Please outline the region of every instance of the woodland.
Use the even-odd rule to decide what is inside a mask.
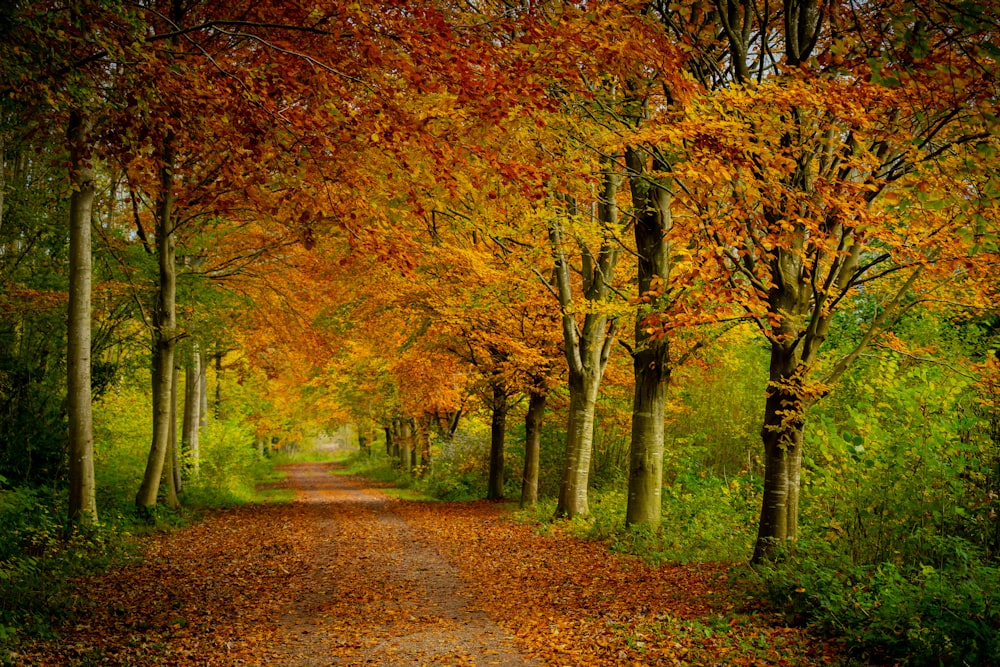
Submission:
[[[46,635],[68,610],[63,582],[125,560],[145,534],[197,520],[199,510],[250,503],[275,464],[331,435],[353,442],[353,469],[439,500],[517,500],[519,520],[635,555],[653,567],[713,563],[742,568],[758,600],[790,623],[842,642],[846,653],[891,664],[1000,664],[1000,321],[998,130],[1000,6],[995,0],[390,0],[233,0],[14,0],[0,4],[0,646]]]

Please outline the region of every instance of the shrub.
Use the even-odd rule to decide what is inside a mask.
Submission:
[[[106,522],[85,530],[68,529],[64,521],[65,509],[53,499],[50,493],[22,486],[13,490],[0,490],[0,640],[10,640],[20,634],[47,635],[52,622],[69,612],[68,583],[71,577],[106,567],[110,562],[118,562],[132,553],[127,530],[118,522]]]
[[[791,619],[807,623],[822,631],[842,635],[853,652],[910,665],[1000,665],[1000,570],[982,564],[973,559],[967,564],[938,569],[928,565],[904,567],[891,563],[852,565],[827,542],[801,542],[782,562],[758,570],[771,600],[785,610]]]
[[[200,453],[198,470],[185,485],[183,496],[185,504],[201,507],[224,507],[250,502],[256,497],[256,482],[263,477],[271,464],[261,460],[254,446],[254,437],[251,427],[238,418],[220,420],[209,420],[200,438]]]
[[[607,487],[590,492],[590,516],[575,519],[567,525],[571,532],[582,538],[606,540],[613,552],[634,554],[650,563],[706,561],[737,561],[745,559],[752,546],[752,525],[756,518],[760,500],[760,480],[747,473],[728,479],[715,476],[695,463],[689,463],[673,483],[662,490],[662,525],[656,529],[644,526],[624,527],[627,491],[624,487]],[[536,506],[518,513],[521,520],[546,525],[552,521],[555,505],[554,499],[545,499]]]

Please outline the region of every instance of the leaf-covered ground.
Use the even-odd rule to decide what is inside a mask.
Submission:
[[[23,647],[13,660],[16,665],[361,665],[810,665],[837,662],[835,648],[799,630],[783,627],[777,618],[745,607],[745,594],[729,582],[728,565],[650,567],[633,558],[610,554],[603,545],[558,534],[540,535],[533,527],[512,522],[498,505],[489,503],[422,503],[389,498],[363,481],[331,474],[331,464],[291,465],[287,483],[299,491],[296,502],[221,511],[195,526],[149,539],[142,563],[79,582],[79,613],[72,624],[60,630],[60,638]]]

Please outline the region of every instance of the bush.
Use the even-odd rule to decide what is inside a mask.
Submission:
[[[973,559],[967,564],[938,569],[931,566],[905,567],[889,563],[874,565],[851,565],[827,542],[802,542],[780,563],[759,570],[771,600],[787,612],[790,619],[807,623],[824,632],[842,635],[853,652],[910,665],[1000,665],[1000,570],[982,564]]]
[[[0,490],[0,640],[11,640],[20,634],[47,635],[53,622],[69,612],[68,583],[71,577],[105,567],[110,563],[119,561],[131,554],[127,532],[118,523],[106,523],[84,530],[67,527],[64,519],[65,509],[46,492],[36,489],[23,487],[13,490]]]
[[[747,473],[730,479],[717,477],[690,461],[674,483],[662,489],[662,525],[656,529],[645,526],[624,527],[628,491],[621,486],[591,490],[589,516],[576,518],[567,525],[577,537],[605,540],[613,552],[634,554],[651,563],[685,563],[695,561],[743,561],[751,550],[753,533],[750,529],[756,519],[760,501],[760,480]],[[523,510],[519,515],[522,520],[547,525],[553,518],[556,502],[546,498],[533,508]]]
[[[1000,665],[1000,580],[993,543],[1000,504],[991,481],[997,445],[978,428],[977,399],[970,379],[941,365],[917,364],[909,358],[889,354],[864,360],[830,398],[813,409],[806,435],[799,543],[777,564],[760,570],[769,594],[794,619],[842,636],[854,652],[910,665],[966,664]]]
[[[98,512],[103,521],[105,515],[131,515],[134,507],[134,496],[140,485],[148,454],[152,435],[151,419],[148,411],[137,407],[147,405],[149,401],[145,384],[148,380],[148,374],[130,383],[123,383],[105,394],[94,406],[94,451]]]
[[[238,419],[209,420],[200,438],[200,455],[197,473],[192,473],[184,488],[182,499],[185,504],[198,507],[223,507],[247,503],[255,499],[257,481],[262,479],[270,467],[270,463],[261,460],[254,446],[254,436],[250,425]]]

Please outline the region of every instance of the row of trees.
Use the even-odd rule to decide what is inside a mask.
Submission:
[[[182,0],[133,4],[96,0],[86,5],[30,2],[13,5],[3,22],[4,175],[25,159],[31,173],[3,190],[48,201],[46,219],[14,218],[14,236],[4,243],[3,299],[49,313],[70,294],[67,364],[71,517],[95,521],[89,408],[96,370],[142,330],[152,357],[152,443],[137,506],[155,506],[169,451],[177,344],[191,340],[190,377],[206,366],[201,350],[235,349],[265,389],[253,418],[262,439],[305,404],[332,420],[354,421],[369,444],[376,425],[403,466],[429,462],[428,433],[449,439],[462,415],[479,404],[491,414],[490,497],[503,496],[505,419],[518,396],[528,399],[522,502],[537,497],[538,429],[550,396],[566,400],[565,448],[557,514],[587,515],[595,409],[609,361],[620,347],[631,357],[633,397],[627,523],[660,525],[665,401],[673,371],[692,358],[711,364],[721,330],[750,325],[770,351],[768,378],[762,378],[764,495],[754,560],[764,560],[796,533],[804,430],[808,411],[872,344],[899,345],[891,332],[903,315],[925,307],[948,315],[989,311],[996,288],[996,9],[987,3],[823,2],[819,0],[607,3],[418,1],[371,6],[329,1],[310,8],[267,2],[220,7]],[[40,288],[20,272],[20,252],[45,233],[62,249],[68,278]],[[854,345],[835,359],[824,354],[830,336],[852,338]],[[96,290],[91,282],[89,229],[98,230]],[[92,303],[109,332],[92,338]],[[10,315],[11,336],[24,335]]]

